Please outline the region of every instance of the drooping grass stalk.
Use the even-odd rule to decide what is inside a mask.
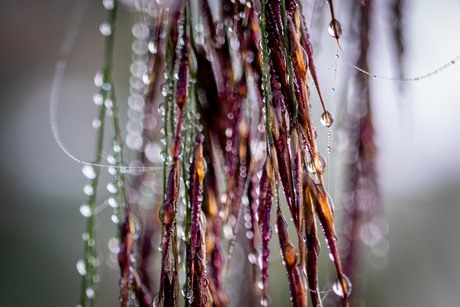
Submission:
[[[363,270],[362,259],[362,250],[365,244],[361,238],[367,227],[374,227],[380,231],[379,227],[374,220],[379,215],[378,198],[378,187],[375,167],[376,151],[369,80],[370,76],[354,71],[349,86],[349,91],[354,94],[347,102],[347,111],[343,112],[344,120],[344,131],[350,141],[344,152],[347,156],[346,173],[345,197],[343,202],[344,208],[344,222],[347,226],[344,232],[343,256],[344,269],[354,285],[354,290],[351,298],[353,303],[357,304],[361,299],[361,293],[364,282],[360,275]],[[371,44],[370,34],[372,25],[372,16],[374,1],[367,0],[362,2],[354,20],[357,25],[358,32],[353,34],[352,39],[356,40],[356,66],[368,69],[369,48]],[[354,110],[359,111],[352,113],[348,110]]]
[[[266,2],[261,0],[261,9],[260,18],[262,49],[262,81],[264,98],[265,108],[265,130],[267,146],[267,153],[270,150],[272,141],[271,136],[272,127],[271,126],[271,114],[270,109],[271,93],[271,89],[269,75],[270,77],[269,62],[269,57],[268,38],[266,16]]]
[[[96,166],[91,166],[94,172],[91,179],[91,191],[88,203],[89,209],[87,221],[84,245],[84,260],[85,274],[82,274],[82,279],[80,299],[80,305],[83,307],[91,307],[96,305],[97,294],[96,283],[98,278],[97,273],[97,268],[99,260],[96,245],[95,219],[97,202],[97,193],[99,184],[100,172],[100,167]],[[99,113],[98,117],[99,125],[97,129],[96,136],[95,157],[94,164],[101,164],[104,141],[104,126],[106,110],[106,102],[108,98],[112,98],[113,94],[112,90],[113,86],[112,72],[113,62],[113,51],[116,15],[118,6],[118,2],[114,0],[112,5],[108,7],[108,14],[107,21],[104,25],[108,25],[108,28],[101,28],[101,32],[105,36],[104,49],[104,62],[101,79],[97,84],[100,88],[98,93],[102,98],[102,102],[99,108]]]
[[[136,203],[127,203],[123,165],[123,150],[119,120],[113,85],[101,95],[112,103],[102,104],[99,118],[102,123],[108,113],[112,118],[116,197],[125,210],[120,229],[121,307],[130,304],[135,293],[139,306],[179,306],[179,288],[183,289],[185,306],[227,306],[231,303],[225,289],[223,268],[226,257],[228,265],[242,220],[251,246],[243,249],[253,266],[260,254],[259,271],[254,270],[253,277],[260,273],[259,293],[262,305],[269,304],[268,290],[269,245],[273,226],[270,219],[273,203],[277,206],[276,227],[294,306],[306,306],[309,294],[314,305],[321,304],[318,277],[319,246],[316,217],[320,222],[335,265],[338,282],[334,285],[343,306],[348,306],[349,285],[340,263],[334,226],[333,201],[326,190],[323,177],[326,161],[318,150],[309,89],[309,75],[313,77],[324,113],[320,121],[327,128],[333,123],[332,113],[327,113],[313,61],[312,48],[299,3],[294,0],[271,0],[259,2],[222,0],[222,14],[214,16],[208,0],[199,1],[196,11],[193,1],[173,1],[163,19],[161,32],[150,29],[151,41],[166,48],[159,64],[164,65],[163,106],[163,191],[159,220],[151,217],[142,222],[147,230],[142,239],[142,257],[136,259],[138,231],[134,214]],[[149,283],[148,260],[144,248],[151,248],[152,229],[161,229],[162,239],[158,297],[153,300],[144,289]],[[282,213],[279,186],[283,192],[297,237],[292,242],[287,231],[288,223]],[[337,41],[340,34],[330,0],[331,6],[333,25],[332,32]],[[150,83],[147,87],[146,97],[153,106],[154,86]],[[111,62],[108,76],[104,67],[103,78],[111,82]],[[142,162],[148,153],[144,143],[141,154]],[[153,77],[154,68],[150,67],[149,83]],[[152,138],[144,133],[143,139],[152,142]],[[178,277],[181,270],[185,270],[183,280]],[[258,144],[266,148],[260,154]],[[158,223],[158,227],[150,227],[149,223]],[[256,16],[260,6],[260,21]],[[252,85],[255,93],[249,94]],[[103,130],[100,145],[102,152]],[[113,41],[106,44],[113,48]],[[93,223],[88,229],[93,232]],[[153,1],[147,5],[158,5]],[[228,251],[223,248],[228,243]]]

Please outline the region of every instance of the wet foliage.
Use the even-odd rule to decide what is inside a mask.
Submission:
[[[327,109],[316,70],[314,53],[301,0],[240,1],[222,0],[219,5],[209,0],[142,1],[134,1],[141,20],[132,28],[135,37],[129,105],[126,143],[135,159],[129,166],[124,165],[123,150],[111,75],[114,30],[117,1],[103,1],[110,18],[101,30],[106,38],[106,63],[100,84],[99,145],[91,179],[93,194],[89,193],[88,222],[81,306],[95,306],[96,268],[90,261],[95,257],[93,216],[100,164],[102,159],[103,123],[106,115],[111,118],[115,133],[111,171],[114,181],[108,190],[115,195],[108,202],[114,209],[115,222],[119,227],[114,250],[117,254],[120,271],[120,306],[229,306],[231,302],[225,279],[234,261],[247,261],[252,270],[245,274],[252,279],[252,294],[259,297],[262,307],[270,304],[269,290],[270,240],[275,229],[293,306],[322,306],[319,277],[318,263],[320,253],[319,233],[323,232],[329,254],[335,269],[333,291],[337,298],[337,305],[349,306],[351,289],[349,277],[354,276],[354,226],[360,219],[355,201],[346,205],[350,231],[346,234],[349,245],[344,258],[340,258],[333,202],[323,178],[328,162],[318,148],[316,123],[330,129],[335,119]],[[348,192],[352,195],[364,177],[371,186],[364,187],[369,194],[375,191],[373,133],[366,75],[356,75],[357,98],[354,102],[357,108],[369,110],[360,117],[349,119],[347,127],[358,155],[348,166],[350,174]],[[367,68],[366,56],[370,1],[362,1],[360,49],[357,67]],[[333,1],[329,0],[329,31],[339,50],[343,27],[337,19]],[[311,85],[319,98],[322,115],[318,118],[312,117]],[[236,244],[241,244],[245,259],[233,258]],[[161,121],[161,146],[156,141],[155,121]]]

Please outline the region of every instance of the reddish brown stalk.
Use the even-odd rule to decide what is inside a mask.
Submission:
[[[348,280],[343,271],[337,247],[336,242],[337,238],[334,226],[333,211],[333,205],[332,201],[322,185],[315,184],[311,179],[307,179],[307,184],[313,193],[315,209],[322,226],[325,237],[333,259],[337,274],[339,283],[342,290],[342,306],[349,306],[348,296],[351,289]]]
[[[297,26],[300,30],[301,37],[300,41],[301,47],[305,52],[307,56],[308,62],[307,60],[309,70],[314,82],[323,110],[326,111],[325,101],[324,100],[320,86],[313,55],[313,48],[311,44],[309,33],[308,29],[306,24],[304,15],[302,13],[302,8],[300,4],[296,13],[295,18]],[[300,17],[300,21],[298,21],[299,15]]]
[[[261,284],[262,296],[263,298],[267,298],[266,290],[267,286],[269,261],[268,260],[270,254],[269,243],[272,233],[270,222],[270,218],[273,198],[273,186],[274,180],[272,167],[269,156],[267,158],[264,165],[260,182],[260,193],[258,213],[258,218],[261,237]]]
[[[277,218],[276,223],[277,229],[281,250],[282,256],[287,273],[290,287],[292,305],[295,307],[302,307],[307,306],[307,299],[306,295],[305,287],[300,276],[299,268],[297,266],[297,250],[291,242],[289,236],[287,228],[287,224],[284,218],[279,205],[277,207]]]
[[[134,239],[133,235],[135,231],[133,221],[129,213],[125,218],[121,225],[121,235],[120,250],[118,255],[118,259],[121,273],[120,284],[120,305],[123,307],[127,306],[129,298],[129,291],[132,285],[133,281],[133,265],[131,256],[133,251],[134,245]]]
[[[304,175],[304,204],[303,211],[305,227],[305,235],[307,252],[306,257],[306,269],[310,295],[313,306],[320,306],[321,300],[319,289],[318,272],[318,260],[320,249],[318,238],[317,227],[315,217],[315,206],[314,204],[316,200],[314,196],[314,192],[311,185],[306,183],[312,179],[308,179],[309,174],[305,172]]]
[[[199,252],[203,253],[202,246],[201,230],[200,220],[201,214],[203,182],[205,173],[202,144],[200,138],[198,138],[195,149],[192,163],[190,167],[190,178],[189,195],[191,202],[191,213],[190,242],[189,249],[187,252],[188,264],[187,273],[190,279],[190,283],[188,291],[192,291],[192,295],[187,298],[193,305],[200,302],[199,298],[203,296],[204,288],[194,284],[195,282],[202,283],[200,276],[202,276],[201,268],[197,268],[197,272],[195,272],[195,265],[200,263],[197,259],[199,256]],[[194,300],[196,297],[197,301]]]
[[[166,195],[164,204],[161,206],[159,214],[164,230],[162,244],[162,259],[161,264],[160,285],[158,301],[160,306],[162,305],[163,299],[171,299],[169,296],[171,292],[171,287],[175,288],[171,283],[175,282],[168,276],[170,275],[174,276],[174,274],[166,274],[166,270],[167,266],[171,270],[168,264],[168,258],[170,250],[170,244],[175,218],[176,204],[180,186],[180,167],[179,160],[175,160],[169,175],[167,185]],[[164,306],[172,306],[176,305],[166,305],[166,301]],[[177,296],[174,292],[173,298]]]
[[[344,244],[343,262],[345,271],[349,276],[354,285],[354,290],[352,296],[352,303],[359,302],[363,281],[359,273],[362,268],[359,264],[360,256],[363,243],[360,236],[362,227],[377,215],[377,204],[378,192],[375,168],[375,156],[376,150],[374,142],[374,132],[372,120],[371,105],[369,89],[369,77],[355,70],[350,85],[350,90],[356,93],[348,103],[347,109],[356,111],[346,113],[344,124],[349,142],[345,154],[349,156],[346,166],[348,171],[345,190],[344,202],[346,227],[344,227],[347,244]],[[367,70],[368,60],[369,37],[371,21],[372,0],[367,0],[362,3],[356,19],[359,24],[360,33],[354,38],[359,40],[359,56],[355,65]]]
[[[328,3],[330,8],[331,18],[332,18],[330,26],[332,26],[333,31],[335,39],[336,39],[338,47],[341,49],[342,49],[339,42],[339,38],[341,35],[341,30],[342,32],[341,26],[337,19],[336,19],[334,7],[333,2],[333,0],[327,0]]]
[[[205,232],[207,268],[207,276],[209,283],[209,290],[214,306],[219,307],[228,305],[228,297],[223,284],[222,275],[224,263],[224,258],[221,235],[222,229],[222,222],[219,213],[222,209],[222,206],[217,195],[220,195],[217,184],[217,179],[211,152],[211,144],[206,136],[204,144],[204,156],[207,157],[207,171],[204,182],[205,187],[204,194],[203,210],[207,218],[206,223],[206,232]]]

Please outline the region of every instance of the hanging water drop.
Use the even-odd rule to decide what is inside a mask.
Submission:
[[[112,142],[112,146],[114,153],[120,153],[122,149],[121,144],[119,139],[115,137]]]
[[[81,259],[76,263],[76,267],[78,272],[81,276],[85,276],[87,273],[86,267],[85,263],[83,259]]]
[[[269,306],[270,304],[270,300],[269,296],[266,295],[262,297],[260,302],[261,306],[266,307],[264,306]]]
[[[158,50],[157,46],[155,42],[149,42],[148,45],[148,49],[150,53],[154,55],[157,54]]]
[[[113,10],[114,8],[114,0],[103,0],[103,5],[106,10]]]
[[[145,23],[139,22],[135,24],[134,24],[132,28],[132,33],[134,37],[140,40],[144,40],[148,38],[149,34],[149,30],[148,26]]]
[[[83,214],[81,215],[85,217],[89,217],[93,214],[92,213],[90,206],[88,204],[85,204],[81,205],[79,209],[81,214]]]
[[[84,232],[82,235],[82,239],[84,242],[88,241],[90,236],[89,235],[87,232]]]
[[[94,195],[94,190],[92,186],[88,184],[84,186],[83,190],[84,194],[88,195],[86,196],[90,196]]]
[[[105,22],[101,24],[99,29],[100,29],[101,34],[106,37],[111,35],[112,33],[112,29],[111,25],[107,22]]]
[[[88,287],[85,292],[87,297],[91,299],[94,298],[95,294],[95,292],[93,288],[89,287]]]
[[[111,219],[114,224],[118,224],[119,223],[119,219],[117,215],[115,214],[114,213],[111,217]]]
[[[343,298],[345,296],[345,292],[347,297],[351,294],[352,285],[347,276],[343,275],[342,276],[342,277],[345,282],[346,292],[343,289],[340,279],[336,279],[338,280],[333,284],[332,288],[335,294],[338,296]]]
[[[109,192],[113,194],[117,193],[118,190],[115,184],[111,182],[109,183],[108,183],[106,187]]]
[[[114,199],[116,198],[110,197],[107,201],[109,202],[107,203],[111,206],[109,207],[116,208],[118,207],[118,204],[116,200]]]
[[[96,93],[93,97],[93,101],[95,105],[100,106],[101,106],[103,102],[103,98],[102,94],[98,93]],[[97,87],[102,85],[102,76],[99,76],[100,75],[96,74],[94,81]],[[100,77],[100,82],[99,80]],[[101,85],[98,85],[99,84]]]
[[[108,163],[113,164],[117,163],[116,162],[116,160],[114,156],[110,155],[108,157],[107,155],[107,159],[106,157]]]
[[[326,168],[327,164],[326,160],[320,153],[316,153],[311,159],[311,160],[307,165],[307,170],[312,174],[316,174],[317,172],[321,174],[323,173]]]
[[[257,258],[255,254],[253,253],[249,253],[248,255],[248,259],[251,264],[256,264],[257,262]]]
[[[119,250],[120,250],[119,243],[118,239],[115,237],[113,237],[109,239],[108,244],[109,251],[114,254],[118,254]]]
[[[94,83],[97,87],[101,87],[103,84],[103,75],[101,71],[99,71],[95,74],[94,79]],[[97,94],[95,94],[93,98],[94,103],[99,106],[102,105],[103,99],[102,95],[99,93]]]
[[[96,173],[93,166],[89,165],[84,165],[82,169],[82,172],[85,177],[89,179],[93,179],[96,178]]]
[[[98,119],[94,119],[92,122],[92,127],[95,129],[97,129],[101,127],[101,121]]]
[[[336,19],[332,19],[328,27],[328,33],[333,37],[337,39],[343,34],[343,29],[341,23]]]
[[[113,100],[109,98],[107,98],[104,103],[105,107],[108,109],[112,109],[113,105]]]
[[[333,115],[330,112],[326,111],[321,115],[320,121],[323,126],[328,128],[331,127],[334,121]]]

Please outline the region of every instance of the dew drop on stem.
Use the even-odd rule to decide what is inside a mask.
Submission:
[[[81,215],[85,217],[89,217],[93,214],[92,213],[90,206],[88,204],[85,204],[81,205],[79,209],[81,214],[83,214]]]
[[[320,121],[323,126],[328,128],[331,127],[334,121],[333,115],[330,112],[326,111],[321,115],[320,120]]]
[[[77,261],[76,266],[78,272],[81,276],[85,276],[87,273],[86,267],[85,263],[83,259],[81,259]]]
[[[106,22],[105,22],[101,24],[99,29],[100,29],[101,34],[106,37],[111,35],[112,33],[112,29],[110,24]]]
[[[98,93],[96,93],[93,97],[93,101],[95,105],[100,106],[103,104],[103,98],[102,94]],[[96,86],[101,86],[102,84],[102,76],[100,77],[100,85],[98,85],[99,83],[99,79],[96,79],[97,78],[99,78],[98,74],[96,74],[95,79],[95,82]]]
[[[333,284],[332,289],[334,293],[338,296],[343,298],[345,296],[344,293],[345,293],[342,287],[342,285],[340,281],[340,279],[337,279],[335,283]],[[347,298],[351,293],[352,287],[351,283],[346,275],[342,275],[346,285],[347,291],[346,290]]]
[[[336,19],[332,19],[328,27],[328,33],[333,37],[337,39],[343,34],[343,29],[341,23]]]
[[[84,186],[83,191],[85,195],[90,196],[94,195],[94,190],[92,186],[88,184]]]
[[[102,2],[105,9],[109,11],[114,9],[114,0],[103,0]]]
[[[89,179],[94,179],[96,177],[96,173],[93,166],[89,165],[86,165],[82,167],[82,172],[85,177]]]

